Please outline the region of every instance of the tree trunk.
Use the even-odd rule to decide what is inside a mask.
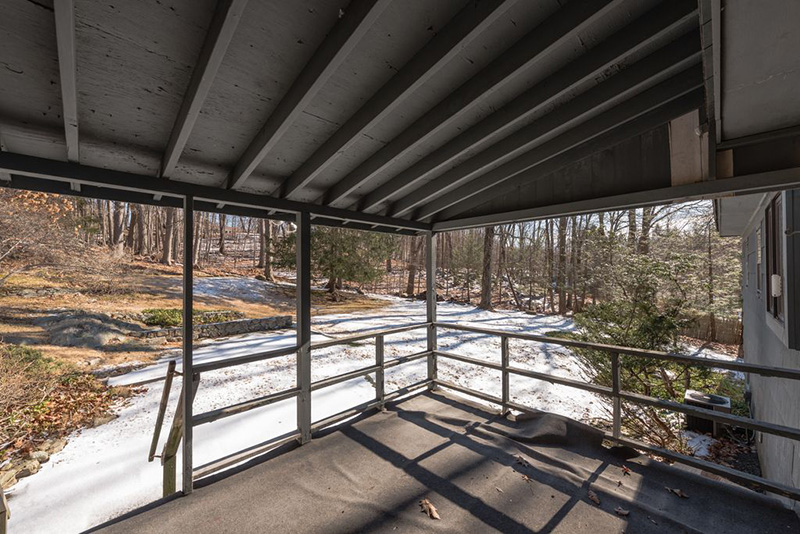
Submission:
[[[175,212],[176,208],[168,207],[166,210],[166,222],[164,228],[162,244],[163,242],[163,250],[161,260],[161,264],[170,265],[174,262],[173,237],[175,222]]]
[[[123,253],[124,241],[124,205],[120,202],[114,202],[114,208],[112,228],[112,240],[111,245],[113,252],[116,257],[121,257]]]
[[[565,273],[566,267],[566,234],[567,218],[562,216],[559,220],[558,231],[558,257],[557,280],[558,302],[558,313],[562,315],[566,313]]]
[[[272,282],[274,281],[273,262],[273,224],[271,220],[265,220],[265,247],[264,270],[264,275],[267,280]]]
[[[146,248],[146,239],[145,212],[142,206],[138,204],[135,205],[136,221],[136,228],[137,240],[136,238],[134,253],[138,255],[142,255],[145,254]]]
[[[224,256],[226,254],[225,245],[225,236],[226,218],[226,214],[219,214],[219,242],[218,246],[219,254]]]
[[[414,295],[415,284],[418,268],[419,258],[422,246],[422,238],[416,237],[412,238],[411,249],[411,254],[409,260],[408,275],[405,293],[412,296]]]
[[[635,251],[637,243],[637,227],[636,208],[628,210],[628,246],[631,251]]]
[[[638,241],[638,252],[641,254],[649,254],[650,250],[650,235],[654,213],[654,207],[644,207],[642,210],[642,222],[640,235]]]
[[[481,282],[481,295],[480,302],[478,306],[483,309],[492,310],[492,257],[495,229],[493,226],[485,227],[484,233],[483,254],[483,268]]]

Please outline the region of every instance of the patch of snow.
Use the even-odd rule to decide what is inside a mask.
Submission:
[[[157,381],[116,409],[118,418],[107,424],[73,434],[64,450],[54,455],[38,474],[21,480],[12,490],[8,505],[12,511],[11,532],[63,533],[78,532],[160,498],[162,474],[160,463],[146,461],[163,385]],[[296,429],[295,400],[291,399],[196,427],[194,443],[194,464],[198,466]],[[296,378],[295,355],[203,373],[194,406],[196,414],[294,387]],[[329,338],[356,334],[425,321],[425,302],[383,297],[391,303],[386,307],[356,314],[319,315],[312,318],[312,345]],[[511,399],[521,404],[583,420],[610,416],[608,400],[587,392],[532,379],[511,376]],[[511,312],[493,312],[451,303],[438,304],[438,321],[541,335],[553,330],[566,331],[575,330],[570,318]],[[574,355],[562,346],[510,339],[511,365],[585,381]],[[196,344],[195,361],[206,362],[294,345],[293,330],[249,334],[221,340],[209,340]],[[312,351],[312,377],[314,381],[372,365],[375,357],[374,340],[369,340]],[[374,398],[373,374],[314,392],[312,396],[312,420],[317,421]],[[500,339],[493,336],[441,328],[438,336],[440,349],[477,359],[500,363]],[[439,360],[440,378],[500,397],[500,372],[443,358]],[[385,359],[389,359],[425,350],[426,330],[422,328],[385,337]],[[420,360],[386,370],[386,393],[426,378],[427,362]],[[167,360],[180,354],[170,353],[159,363],[110,379],[112,386],[163,377]],[[263,288],[265,282],[247,279],[232,287],[209,278],[197,280],[196,291],[237,293],[244,287]],[[181,385],[177,377],[170,398],[158,454],[169,431]]]
[[[714,438],[705,434],[701,434],[691,431],[683,431],[680,436],[686,440],[687,447],[691,450],[694,456],[700,458],[706,458],[710,456],[710,450],[712,445],[718,441]]]

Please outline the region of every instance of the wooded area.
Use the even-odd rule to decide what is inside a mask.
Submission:
[[[715,338],[713,317],[736,317],[740,308],[739,286],[741,273],[738,240],[719,237],[715,230],[712,206],[707,201],[567,217],[441,234],[438,245],[437,287],[441,298],[478,305],[483,308],[503,307],[542,313],[577,314],[593,303],[618,298],[629,290],[622,267],[634,262],[645,270],[659,264],[663,276],[658,298],[681,298],[686,312],[707,318],[709,340]],[[182,255],[182,210],[26,192],[2,191],[0,262],[7,266],[1,276],[43,264],[59,268],[103,268],[131,257],[162,264],[178,263]],[[314,227],[312,251],[315,274],[332,291],[344,286],[363,291],[411,296],[419,296],[425,284],[423,237],[400,236],[318,226]],[[276,270],[293,268],[293,223],[198,212],[195,218],[195,268],[217,269],[233,275],[260,276],[272,280]]]

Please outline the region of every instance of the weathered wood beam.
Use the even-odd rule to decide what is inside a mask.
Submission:
[[[468,3],[457,16],[440,31],[394,76],[373,96],[273,193],[288,197],[314,180],[335,160],[336,155],[346,150],[357,140],[359,135],[379,122],[394,110],[409,96],[432,77],[448,62],[459,53],[465,45],[473,40],[505,13],[518,0],[505,0],[501,2],[491,2]]]
[[[344,14],[324,40],[272,113],[262,128],[247,148],[228,178],[228,187],[234,189],[241,186],[257,167],[286,131],[352,51],[390,2],[390,0],[353,0],[345,10]]]
[[[542,143],[544,139],[579,123],[630,97],[630,93],[641,90],[641,86],[652,85],[686,69],[689,64],[696,63],[701,59],[697,32],[695,31],[657,51],[592,88],[495,144],[477,153],[413,192],[398,202],[399,208],[393,213],[406,214],[414,207],[424,205],[487,172],[493,167],[502,164]],[[502,168],[514,167],[510,164]]]
[[[221,202],[228,208],[247,207],[263,210],[273,209],[282,212],[308,212],[327,219],[356,221],[365,225],[374,224],[391,228],[426,231],[430,229],[430,224],[370,214],[362,214],[354,211],[322,206],[221,188],[172,180],[165,180],[155,177],[24,155],[0,151],[0,172],[5,171],[12,175],[12,183],[16,175],[27,176],[63,182],[75,182],[83,184],[115,189],[124,192],[145,193],[167,197],[183,197],[187,195],[194,195],[196,201],[208,202],[212,207]]]
[[[485,195],[479,198],[475,196],[492,188],[493,195],[498,185],[570,149],[588,141],[623,124],[660,107],[665,103],[675,99],[703,85],[701,66],[695,66],[627,100],[587,121],[511,160],[422,206],[415,212],[414,219],[423,220],[431,217],[455,205],[465,206],[477,202],[482,203],[486,201]]]
[[[530,66],[606,12],[609,7],[616,4],[619,0],[590,0],[578,2],[570,2],[520,40],[500,57],[465,83],[337,183],[318,199],[320,203],[333,206],[342,204],[347,196],[389,165],[448,124],[463,111],[470,108],[489,94],[511,83]]]
[[[246,6],[248,0],[220,0],[207,35],[177,116],[161,163],[160,176],[167,178],[171,175],[184,149],[205,100],[216,76]]]
[[[77,87],[76,64],[74,0],[60,0],[53,3],[54,9],[58,56],[63,118],[68,161],[79,162],[79,134],[77,103]]]
[[[425,200],[415,202],[409,193],[431,174],[443,168],[475,146],[504,136],[528,117],[576,85],[621,62],[624,58],[681,27],[691,25],[691,20],[697,16],[697,3],[692,0],[681,0],[662,4],[634,21],[619,32],[542,81],[506,105],[420,160],[363,198],[358,204],[359,211],[375,212],[387,201],[396,201],[389,211],[396,216],[405,216]]]

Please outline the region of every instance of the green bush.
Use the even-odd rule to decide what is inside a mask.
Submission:
[[[149,326],[174,327],[182,325],[183,313],[181,308],[155,308],[153,309],[147,309],[142,311],[142,322]],[[195,310],[193,313],[193,320],[194,324],[205,324],[228,321],[238,319],[243,317],[243,313],[232,310],[223,310],[199,311]]]

